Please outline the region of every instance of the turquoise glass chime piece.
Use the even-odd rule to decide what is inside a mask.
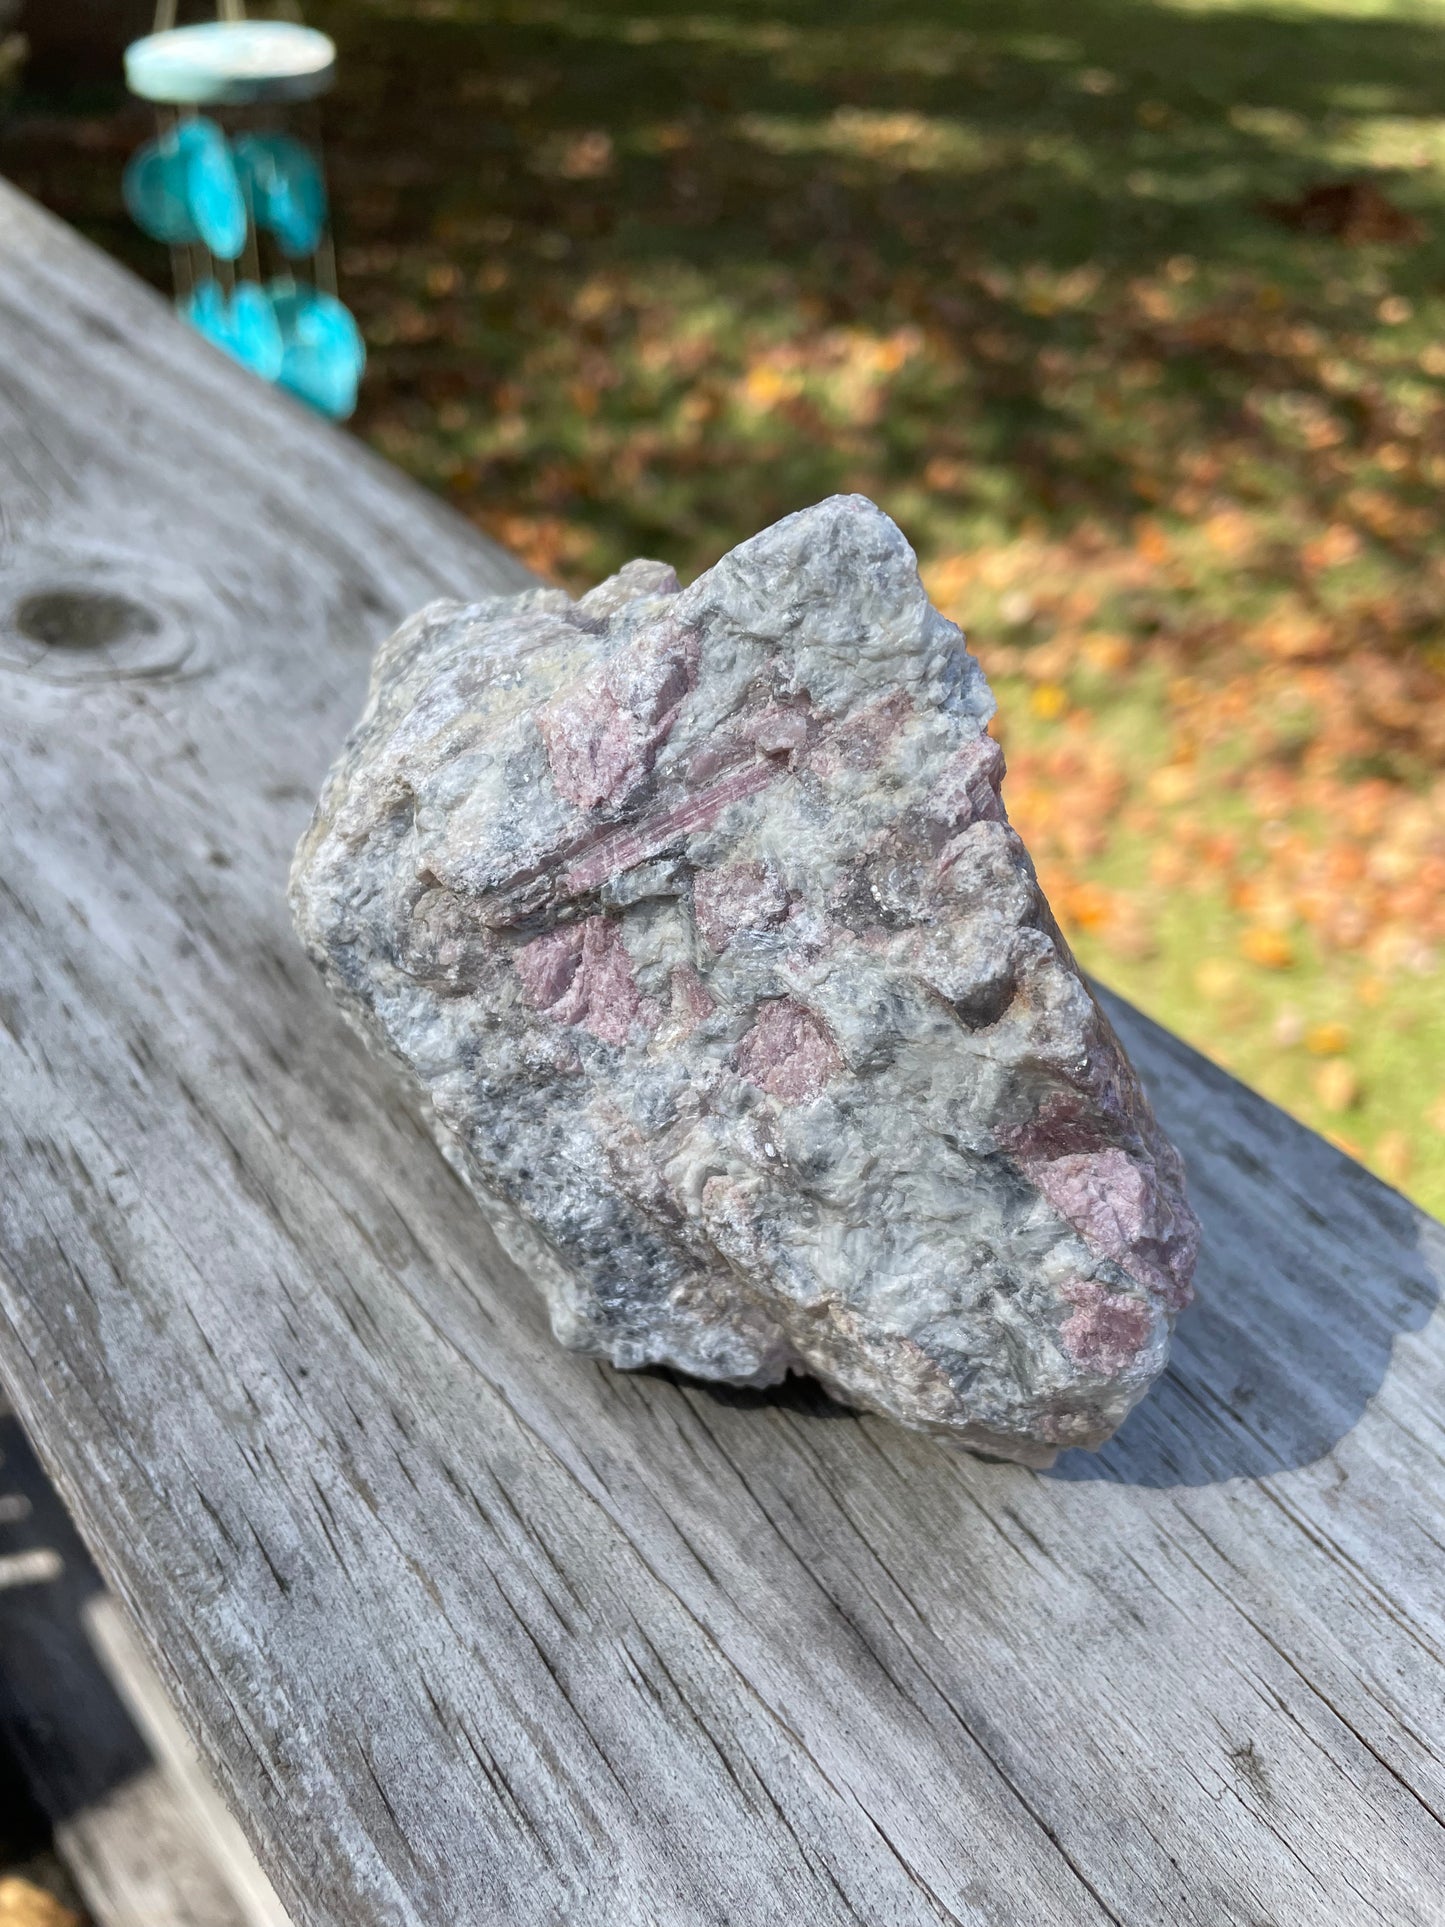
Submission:
[[[277,110],[280,105],[311,98],[331,83],[335,49],[326,36],[290,23],[236,18],[234,0],[227,0],[228,18],[181,28],[169,26],[163,0],[156,32],[127,49],[126,74],[131,91],[158,104],[160,131],[128,163],[123,184],[127,210],[145,232],[172,247],[180,290],[177,304],[186,319],[217,346],[267,381],[276,382],[331,417],[342,420],[353,411],[366,353],[359,328],[334,291],[315,283],[332,277],[326,189],[319,162],[308,143],[270,123],[227,129],[201,108]],[[279,272],[263,280],[262,250],[277,255]]]
[[[286,257],[302,257],[316,253],[327,221],[326,193],[320,169],[310,151],[297,138],[281,133],[256,133],[243,136],[234,143],[234,161],[258,226],[269,231]]]
[[[364,343],[354,318],[340,301],[322,291],[299,284],[273,281],[268,294],[280,327],[283,351],[277,378],[284,387],[332,417],[342,418],[351,412],[365,359]]]
[[[264,379],[276,382],[281,377],[286,351],[283,329],[267,289],[252,282],[240,281],[228,295],[216,280],[209,278],[199,283],[181,307],[182,314],[215,344]],[[349,399],[354,403],[355,382]]]
[[[210,119],[194,118],[183,121],[140,149],[128,164],[123,181],[124,198],[130,215],[145,232],[172,245],[200,244],[220,260],[235,261],[245,246],[248,222],[247,205],[226,138],[221,129]]]

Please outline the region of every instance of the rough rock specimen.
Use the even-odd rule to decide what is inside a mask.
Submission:
[[[1106,1438],[1163,1367],[1173,1315],[1188,1301],[1197,1234],[1172,1149],[1058,931],[1001,801],[1002,753],[985,731],[994,700],[958,629],[930,606],[901,532],[867,499],[842,496],[790,517],[735,550],[683,592],[665,565],[636,561],[576,603],[558,589],[423,609],[378,652],[367,709],[329,779],[292,873],[293,906],[306,945],[362,1031],[401,1057],[429,1090],[439,1137],[509,1249],[545,1291],[559,1340],[625,1367],[668,1365],[704,1378],[766,1386],[792,1370],[814,1374],[840,1399],[1030,1464]]]

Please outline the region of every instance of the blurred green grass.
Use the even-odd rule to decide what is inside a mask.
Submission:
[[[935,596],[966,625],[1000,695],[1011,810],[1087,967],[1439,1212],[1445,1200],[1445,554],[1435,505],[1445,473],[1445,8],[1438,4],[983,0],[727,0],[722,4],[496,4],[494,0],[320,0],[307,13],[339,40],[342,79],[326,113],[343,282],[372,348],[358,430],[547,573],[576,586],[643,552],[693,572],[770,519],[840,488],[872,494],[910,533]],[[166,270],[118,212],[118,161],[141,127],[114,103],[22,103],[5,164],[59,209],[160,280]],[[1305,195],[1352,181],[1341,235]]]

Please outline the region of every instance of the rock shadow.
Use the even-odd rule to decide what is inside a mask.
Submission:
[[[1147,1086],[1161,1121],[1185,1155],[1191,1197],[1204,1229],[1196,1302],[1179,1320],[1170,1370],[1099,1453],[1071,1452],[1046,1476],[1160,1487],[1199,1485],[1290,1470],[1323,1458],[1356,1425],[1386,1377],[1396,1339],[1427,1324],[1445,1281],[1445,1228],[1351,1159],[1115,997],[1102,997]]]
[[[792,1372],[780,1385],[756,1388],[694,1378],[667,1367],[653,1367],[640,1375],[667,1381],[690,1395],[701,1394],[715,1403],[744,1411],[767,1410],[786,1411],[814,1419],[857,1421],[862,1414],[833,1398],[817,1379]]]
[[[1045,1477],[1166,1488],[1267,1476],[1321,1460],[1356,1426],[1386,1377],[1397,1338],[1425,1327],[1437,1304],[1445,1278],[1445,1228],[1344,1154],[1112,994],[1095,986],[1145,1083],[1162,1124],[1186,1157],[1190,1195],[1204,1230],[1195,1304],[1179,1320],[1170,1368],[1104,1449],[1065,1452]],[[815,1380],[796,1376],[766,1390],[739,1388],[656,1371],[690,1395],[744,1410],[785,1410],[806,1418],[857,1421],[861,1415],[833,1399]]]

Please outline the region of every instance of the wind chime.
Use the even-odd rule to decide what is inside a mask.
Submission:
[[[246,19],[243,0],[222,0],[216,20],[176,27],[176,0],[159,0],[154,31],[126,49],[125,68],[129,91],[156,106],[157,134],[131,158],[124,176],[124,197],[131,216],[146,233],[170,246],[177,308],[203,334],[263,378],[277,383],[337,420],[352,414],[365,356],[360,330],[336,292],[335,266],[314,104],[334,78],[335,46],[325,34],[288,21]],[[310,118],[304,139],[287,124],[299,113]]]

